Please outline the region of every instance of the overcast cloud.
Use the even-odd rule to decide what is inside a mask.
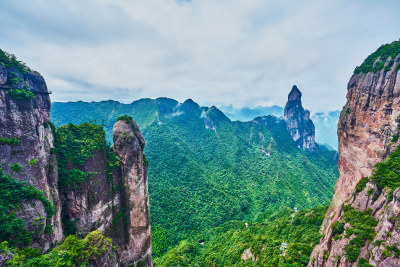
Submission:
[[[0,0],[0,48],[14,54],[45,77],[54,101],[82,100],[87,101],[112,99],[127,103],[143,97],[170,97],[181,101],[190,98],[204,105],[263,106],[284,105],[292,85],[296,84],[303,93],[304,105],[313,111],[339,110],[345,102],[346,86],[354,68],[382,44],[400,39],[399,0],[322,1],[276,0],[199,0],[187,1],[165,0],[87,0],[83,1],[65,0]]]

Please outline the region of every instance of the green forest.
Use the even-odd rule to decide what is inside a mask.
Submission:
[[[162,257],[155,261],[156,266],[303,266],[307,265],[311,253],[314,246],[318,243],[320,238],[319,229],[324,217],[327,207],[317,207],[319,208],[307,209],[296,212],[288,207],[274,212],[273,210],[264,213],[254,222],[247,223],[244,221],[232,221],[225,223],[218,227],[206,231],[188,240],[183,241]],[[285,250],[280,250],[283,243],[287,245]],[[243,256],[247,251],[247,257]]]
[[[153,255],[157,259],[181,241],[233,220],[256,221],[265,216],[265,212],[290,208],[305,209],[328,204],[333,193],[333,186],[338,176],[337,165],[337,154],[322,147],[315,153],[299,150],[288,133],[284,121],[273,116],[259,117],[250,122],[230,121],[221,111],[214,107],[209,108],[201,107],[190,99],[181,104],[172,99],[160,98],[155,100],[143,99],[130,104],[108,101],[87,103],[83,102],[53,103],[51,120],[58,126],[70,123],[78,124],[89,121],[102,123],[106,132],[106,139],[111,142],[113,124],[119,116],[126,114],[132,117],[138,124],[146,140],[145,152],[149,163],[149,189],[152,227]]]

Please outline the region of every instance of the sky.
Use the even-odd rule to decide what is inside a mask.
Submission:
[[[303,105],[314,112],[341,109],[346,101],[347,84],[355,67],[382,44],[400,39],[399,0],[332,0],[328,1],[294,0],[194,0],[190,1],[176,0],[46,0],[0,0],[0,48],[15,55],[29,66],[42,74],[46,81],[53,101],[97,101],[111,99],[126,103],[142,98],[170,97],[180,101],[190,98],[202,105],[231,106],[235,108],[278,105],[284,106],[291,87],[296,84],[303,93]]]

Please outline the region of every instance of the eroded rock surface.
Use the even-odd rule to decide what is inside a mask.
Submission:
[[[138,127],[134,121],[126,121],[120,120],[114,125],[113,134],[113,147],[114,153],[120,158],[120,171],[123,182],[122,202],[125,208],[128,212],[127,229],[128,238],[126,244],[119,249],[120,257],[121,262],[133,264],[137,264],[141,263],[152,267],[151,248],[150,217],[148,191],[148,165],[143,153],[145,142],[143,137]]]
[[[118,121],[114,128],[114,154],[106,145],[105,139],[91,141],[104,143],[86,155],[84,161],[78,163],[68,157],[61,159],[59,143],[60,139],[57,131],[57,144],[55,144],[56,131],[50,121],[50,112],[51,104],[45,81],[42,76],[23,65],[16,65],[3,57],[7,65],[0,62],[0,161],[2,172],[20,181],[29,183],[43,192],[45,196],[55,208],[55,214],[47,217],[46,208],[42,202],[37,200],[23,200],[15,213],[25,224],[26,229],[33,234],[33,241],[28,244],[20,244],[21,249],[27,246],[38,248],[43,253],[63,242],[66,235],[75,234],[80,238],[87,236],[99,236],[99,230],[112,239],[112,243],[104,253],[98,253],[87,262],[87,266],[152,266],[149,201],[147,179],[147,170],[148,164],[143,153],[145,141],[139,129],[134,121]],[[59,172],[65,174],[76,170],[88,175],[85,179],[72,183],[59,184]],[[11,251],[0,256],[0,266],[12,257]],[[73,140],[78,143],[82,141],[71,134]],[[109,155],[115,161],[110,168]],[[73,141],[69,141],[61,145],[68,146]],[[90,135],[83,137],[90,140]],[[76,150],[76,154],[83,153]]]
[[[302,94],[295,84],[288,96],[288,100],[285,107],[284,112],[284,116],[287,126],[287,128],[294,141],[295,141],[298,147],[304,150],[307,149],[313,151],[318,149],[315,142],[315,127],[310,117],[310,112],[303,108],[301,100]]]
[[[369,177],[372,173],[374,165],[386,158],[399,144],[398,140],[393,136],[398,136],[399,131],[400,99],[400,74],[398,67],[400,60],[400,54],[393,58],[389,58],[383,62],[385,68],[378,71],[362,72],[353,75],[348,84],[347,102],[342,111],[338,126],[339,148],[339,168],[340,176],[336,184],[334,195],[320,232],[324,234],[320,244],[314,250],[310,259],[309,266],[357,266],[357,262],[351,262],[347,259],[344,247],[352,237],[332,241],[332,224],[343,217],[342,204],[350,204],[359,211],[363,211],[369,208],[378,224],[375,228],[376,235],[373,242],[368,242],[361,250],[359,258],[364,258],[374,266],[400,266],[399,260],[391,253],[383,253],[387,246],[395,246],[399,249],[400,235],[398,221],[392,218],[399,218],[399,205],[397,199],[398,191],[397,189],[393,202],[388,196],[388,192],[384,192],[374,184],[368,183],[363,192],[357,193],[355,189],[359,181],[364,177]],[[374,242],[377,240],[383,240],[382,246]]]
[[[50,114],[50,100],[44,79],[38,74],[31,72],[24,74],[18,73],[19,83],[25,85],[30,84],[30,90],[35,91],[41,91],[42,93],[33,92],[34,97],[27,99],[19,99],[10,95],[10,89],[0,88],[0,138],[18,139],[18,144],[10,145],[11,144],[0,143],[0,162],[3,166],[4,172],[21,181],[26,181],[45,193],[44,194],[52,203],[55,207],[55,215],[51,218],[46,219],[47,215],[41,202],[37,201],[24,203],[17,213],[18,217],[31,219],[25,223],[27,230],[35,232],[34,240],[31,245],[44,251],[53,246],[57,241],[61,241],[63,237],[63,232],[61,222],[61,206],[57,188],[58,177],[57,170],[57,164],[55,156],[51,151],[54,147],[54,134],[52,129],[49,124]],[[7,73],[13,72],[0,63],[0,84],[7,83]],[[21,171],[13,171],[10,167],[14,164],[19,164],[23,167]],[[43,233],[44,229],[49,225],[53,225],[53,232],[48,234]],[[40,223],[31,224],[34,219],[40,220]],[[18,84],[14,84],[13,88],[20,88]]]

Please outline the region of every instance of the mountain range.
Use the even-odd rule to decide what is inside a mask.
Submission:
[[[316,130],[316,142],[329,146],[332,149],[337,150],[338,146],[337,126],[339,119],[340,113],[339,109],[334,111],[324,112],[317,112],[311,114],[311,118],[315,126]],[[279,106],[273,105],[275,106],[263,107],[253,107],[235,108],[232,106],[221,106],[220,109],[232,120],[246,121],[250,121],[256,117],[270,115],[278,117],[282,117],[284,112],[284,108]]]
[[[272,116],[262,116],[247,122],[231,121],[222,111],[215,107],[202,107],[190,99],[182,103],[166,98],[142,99],[129,104],[122,104],[115,101],[53,103],[51,119],[57,127],[69,123],[78,124],[89,121],[103,122],[106,133],[111,133],[113,123],[119,115],[125,114],[132,116],[139,126],[146,140],[145,154],[149,162],[149,190],[152,227],[158,231],[153,233],[153,255],[157,256],[166,251],[168,247],[189,236],[231,220],[254,220],[266,211],[283,207],[309,208],[327,204],[333,192],[333,185],[337,177],[337,152],[329,150],[322,146],[318,152],[299,149],[287,130],[285,120]],[[158,249],[157,242],[164,245]]]

